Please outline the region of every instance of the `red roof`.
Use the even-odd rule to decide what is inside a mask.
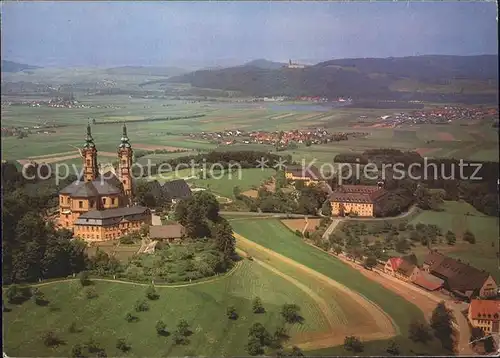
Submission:
[[[483,300],[473,299],[470,304],[469,311],[472,319],[481,319],[499,321],[500,319],[500,300]]]
[[[394,258],[390,258],[389,261],[394,271],[397,270],[397,269],[403,261],[404,260],[400,257],[392,257]]]
[[[443,285],[444,281],[435,276],[432,275],[422,271],[420,271],[420,272],[417,276],[413,282],[413,283],[426,289],[430,291],[433,291],[438,289]]]

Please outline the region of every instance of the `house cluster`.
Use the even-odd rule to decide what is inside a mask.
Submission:
[[[472,121],[494,116],[498,117],[498,109],[494,108],[461,107],[453,106],[445,106],[445,107],[426,110],[413,111],[409,113],[394,113],[390,115],[381,116],[379,123],[388,126],[395,127],[404,124],[443,124],[450,123],[454,121]]]
[[[236,129],[217,132],[185,133],[188,137],[213,141],[220,144],[224,144],[228,145],[237,143],[246,144],[254,143],[255,144],[269,144],[274,145],[278,144],[287,145],[293,142],[300,144],[322,144],[337,141],[348,140],[348,136],[353,136],[360,133],[346,133],[342,132],[336,133],[330,133],[326,130],[321,128],[313,128],[315,129],[303,130],[277,131],[270,132],[264,131],[254,131],[248,132]]]
[[[391,258],[385,263],[384,272],[406,282],[412,283],[428,291],[440,291],[451,295],[458,299],[470,302],[467,316],[471,325],[482,329],[485,334],[500,333],[499,327],[500,323],[500,302],[498,298],[499,288],[492,275],[451,257],[446,256],[436,251],[429,251],[422,265],[418,265],[417,258],[413,254],[408,256]]]
[[[448,292],[459,299],[468,300],[477,297],[494,297],[497,295],[498,287],[493,278],[488,272],[482,271],[461,261],[444,255],[436,251],[429,251],[429,252],[420,268],[414,255],[389,259],[385,264],[383,271],[405,281],[413,283],[429,291],[444,290]]]

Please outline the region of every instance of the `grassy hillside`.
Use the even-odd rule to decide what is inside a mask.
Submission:
[[[172,288],[157,288],[160,298],[156,301],[149,301],[150,311],[137,313],[133,310],[136,300],[145,298],[145,287],[114,283],[97,282],[92,286],[98,294],[97,298],[87,299],[79,282],[75,281],[48,285],[40,288],[49,302],[48,306],[38,306],[29,301],[19,305],[9,305],[11,311],[4,313],[4,351],[10,356],[69,356],[73,345],[78,343],[83,344],[92,337],[104,348],[109,356],[123,356],[115,346],[117,339],[124,338],[132,346],[129,355],[154,357],[196,355],[217,356],[241,356],[246,354],[245,349],[249,327],[256,322],[262,322],[271,333],[279,323],[279,311],[283,303],[299,303],[305,324],[292,326],[291,334],[323,329],[322,313],[307,294],[287,281],[253,262],[246,261],[232,275],[213,282],[188,287]],[[179,319],[186,319],[193,333],[189,345],[175,345],[171,336]],[[41,334],[51,329],[65,343],[55,348],[44,347]],[[252,314],[251,301],[255,296],[260,296],[267,313],[261,314]],[[166,337],[157,335],[155,325],[158,320],[164,320],[170,335]],[[235,322],[226,317],[226,307],[233,305],[240,317]],[[124,317],[128,311],[140,318],[138,322],[127,323]],[[68,328],[73,321],[82,332],[69,334]]]

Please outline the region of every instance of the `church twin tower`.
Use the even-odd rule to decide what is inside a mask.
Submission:
[[[124,123],[121,142],[118,148],[118,152],[119,168],[118,175],[121,182],[122,183],[125,196],[130,199],[132,196],[132,175],[131,171],[132,163],[133,151],[127,135],[127,129]],[[97,161],[97,151],[91,132],[91,127],[88,123],[85,143],[83,147],[82,154],[84,161],[84,165],[83,178],[85,182],[91,182],[97,179],[100,173],[99,172]]]

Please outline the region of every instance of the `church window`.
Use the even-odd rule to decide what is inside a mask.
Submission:
[[[122,165],[126,166],[124,165],[126,165],[126,160],[124,160],[126,159],[122,160]]]
[[[91,160],[89,159],[87,159],[87,166],[90,166],[91,164]]]
[[[83,208],[83,201],[79,201],[79,208]]]
[[[111,201],[112,205],[116,204],[115,203],[115,198],[112,198]]]
[[[102,201],[105,206],[106,203],[106,198],[103,198]]]

